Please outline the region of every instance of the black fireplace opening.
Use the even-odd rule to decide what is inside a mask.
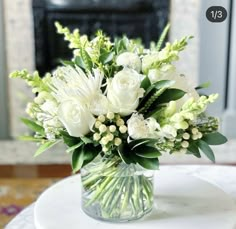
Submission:
[[[169,7],[169,0],[128,0],[124,1],[120,0],[33,0],[32,4],[33,10],[34,25],[35,45],[35,54],[36,68],[39,72],[41,76],[57,67],[61,59],[66,60],[72,58],[72,53],[68,47],[68,43],[64,41],[63,36],[56,33],[56,29],[54,24],[57,20],[64,26],[68,27],[72,30],[76,28],[79,28],[81,34],[86,34],[91,37],[98,29],[102,30],[113,39],[118,36],[119,37],[126,35],[130,38],[141,38],[142,41],[147,47],[151,41],[157,41],[160,34],[168,21]]]

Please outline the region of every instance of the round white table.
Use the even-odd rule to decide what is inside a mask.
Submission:
[[[232,197],[236,205],[236,167],[228,166],[205,165],[198,166],[196,165],[179,165],[175,166],[161,166],[161,170],[164,171],[179,172],[184,174],[196,176],[197,177],[215,185],[221,189],[226,193]],[[36,229],[34,223],[34,203],[24,210],[18,215],[7,225],[5,229]],[[236,224],[235,227],[236,229]]]

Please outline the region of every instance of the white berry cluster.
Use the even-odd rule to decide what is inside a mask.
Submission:
[[[190,126],[187,130],[183,131],[179,131],[177,136],[175,140],[174,138],[173,141],[170,140],[169,145],[173,147],[174,151],[173,149],[172,153],[183,153],[183,154],[187,152],[187,148],[188,148],[190,144],[189,141],[193,140],[194,141],[202,138],[203,136],[203,135],[196,126]]]
[[[110,153],[114,146],[116,147],[120,145],[122,142],[122,135],[126,134],[127,132],[127,125],[126,127],[125,122],[119,115],[112,112],[109,112],[105,115],[99,115],[96,120],[94,127],[95,132],[93,136],[94,141],[98,142],[102,145],[102,149],[104,153]]]

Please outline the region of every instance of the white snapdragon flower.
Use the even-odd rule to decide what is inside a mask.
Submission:
[[[130,52],[125,52],[121,54],[117,57],[116,62],[116,64],[119,66],[127,67],[135,70],[138,72],[142,71],[141,70],[141,61],[138,55],[134,53]]]
[[[140,88],[141,83],[142,79],[142,75],[138,74],[137,72],[133,70],[128,68],[125,68],[119,72],[109,81],[108,80],[107,93],[107,97],[109,101],[111,106],[111,110],[115,113],[119,113],[124,116],[128,115],[135,111],[135,110],[138,106],[139,102],[139,98],[143,97],[144,93],[144,89]]]
[[[150,69],[148,73],[148,77],[152,84],[153,83],[154,83],[160,80],[161,79],[168,79],[169,75],[171,75],[175,72],[175,68],[174,65],[169,64],[165,64],[167,65],[163,65],[160,69]]]
[[[164,138],[165,137],[169,139],[172,139],[176,137],[177,135],[177,130],[174,126],[166,124],[167,125],[164,125],[161,129],[161,134]]]
[[[76,101],[74,100],[69,100],[61,103],[58,110],[58,116],[60,120],[63,124],[70,135],[76,137],[80,137],[85,135],[91,131],[93,126],[95,122],[95,119],[91,113],[87,108]]]

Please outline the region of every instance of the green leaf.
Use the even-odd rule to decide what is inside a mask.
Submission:
[[[101,63],[102,62],[104,64],[106,64],[112,61],[114,56],[114,52],[105,52],[101,55],[100,55],[99,59]]]
[[[156,148],[144,145],[140,146],[134,149],[134,150],[136,154],[137,155],[141,157],[148,158],[156,158],[160,156],[161,156],[161,154]]]
[[[198,140],[197,144],[198,146],[205,155],[213,162],[215,162],[215,158],[214,154],[212,150],[207,143],[201,140]]]
[[[101,151],[102,150],[100,146],[96,147],[93,146],[95,145],[89,144],[85,145],[84,145],[83,149],[84,153],[84,161],[82,167],[91,162]]]
[[[195,87],[196,90],[203,89],[210,87],[211,83],[209,82],[205,82],[205,83],[198,85],[200,86]]]
[[[94,142],[89,138],[84,136],[85,137],[81,137],[81,139],[85,144],[92,143]]]
[[[60,140],[58,141],[48,141],[40,146],[35,153],[34,156],[35,157],[39,156],[41,154],[47,150],[51,148],[55,145],[59,143],[60,141]]]
[[[83,62],[85,65],[85,69],[89,71],[91,71],[93,66],[93,64],[91,58],[87,52],[83,47],[80,51],[81,51],[81,56],[83,60]]]
[[[143,138],[141,139],[133,140],[129,143],[129,147],[132,149],[133,149],[139,146],[145,144],[149,144],[150,146],[150,144],[154,145],[157,141],[157,139],[147,138]]]
[[[42,135],[43,137],[45,134],[44,128],[36,123],[35,121],[24,118],[21,118],[21,121],[32,130]]]
[[[68,66],[69,65],[70,66],[74,66],[74,62],[72,61],[64,60],[60,60],[60,61],[63,65]]]
[[[41,142],[46,139],[40,138],[36,138],[32,136],[21,136],[17,137],[18,140],[25,141],[40,142]]]
[[[147,76],[142,80],[141,84],[141,88],[145,89],[145,90],[151,86],[151,83],[148,77]]]
[[[123,162],[127,164],[129,164],[133,161],[127,156],[126,152],[129,152],[130,148],[129,148],[128,144],[121,144],[118,148],[118,153]]]
[[[159,162],[158,158],[148,158],[138,157],[137,155],[136,159],[137,163],[143,167],[147,169],[154,170],[158,170],[159,168]]]
[[[64,142],[67,146],[71,147],[77,144],[81,141],[80,138],[73,137],[69,135],[66,131],[61,131],[60,133],[62,137]]]
[[[79,143],[72,146],[67,149],[66,152],[69,153],[80,147],[80,146],[84,144],[85,143],[81,141],[80,143],[79,141]]]
[[[160,95],[156,101],[156,103],[160,104],[161,103],[168,103],[168,102],[177,100],[183,97],[186,93],[185,91],[179,89],[173,88],[169,89],[167,89]]]
[[[190,154],[192,154],[198,158],[201,158],[201,155],[197,145],[193,142],[191,142],[188,148],[188,151],[192,153]]]
[[[80,170],[83,164],[84,160],[84,152],[83,147],[84,146],[80,147],[74,150],[72,156],[72,165],[73,173],[75,173]]]
[[[227,142],[227,138],[225,136],[218,132],[212,132],[214,133],[205,134],[202,139],[204,141],[210,145],[218,145],[223,144]]]
[[[162,46],[164,41],[165,41],[167,35],[170,28],[170,23],[168,23],[165,27],[163,31],[164,32],[162,32],[157,44],[157,48],[156,48],[158,52],[160,50]]]
[[[77,56],[76,56],[75,60],[75,64],[80,67],[84,69],[86,69],[86,66],[82,58],[83,57]]]

